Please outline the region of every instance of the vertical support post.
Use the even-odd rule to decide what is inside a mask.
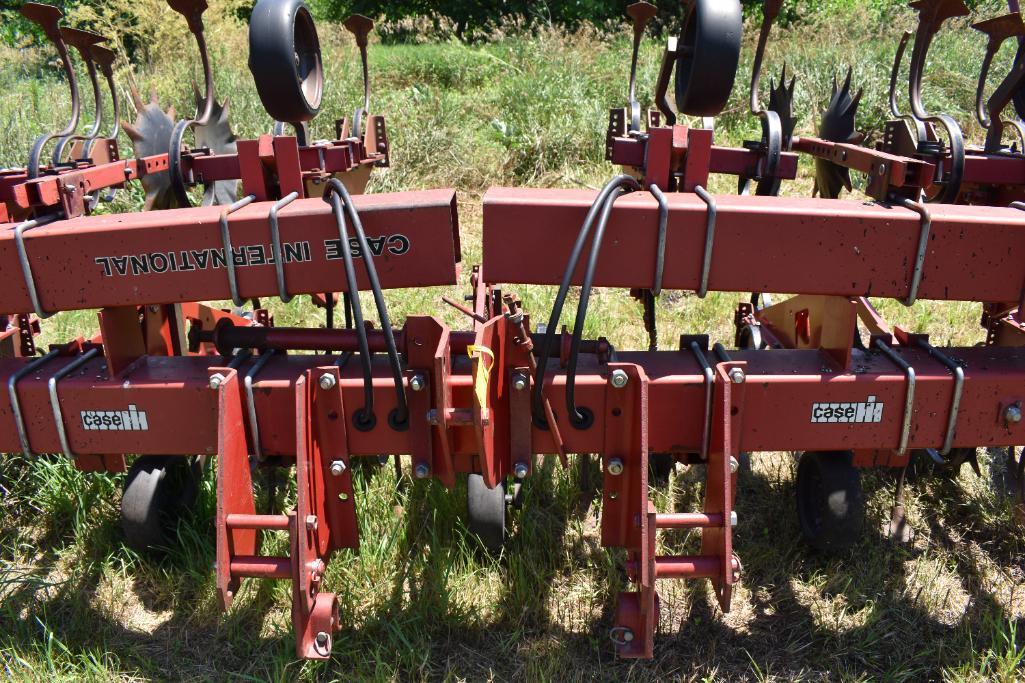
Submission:
[[[732,542],[732,517],[740,450],[740,431],[744,399],[744,389],[746,377],[746,362],[730,362],[717,365],[711,444],[707,466],[704,508],[704,514],[722,514],[722,526],[703,528],[702,533],[702,555],[719,557],[720,561],[719,575],[711,579],[721,608],[725,612],[729,612],[733,586],[739,578],[739,560],[735,566]]]
[[[622,363],[611,363],[603,407],[605,434],[602,458],[604,477],[604,494],[601,525],[602,545],[606,547],[623,547],[628,549],[631,578],[637,585],[637,591],[620,593],[615,624],[610,634],[620,656],[626,658],[647,658],[652,656],[654,632],[658,621],[658,599],[655,590],[655,538],[654,509],[648,498],[648,380],[641,366]]]
[[[255,556],[257,549],[257,533],[255,529],[229,528],[226,517],[232,514],[255,515],[252,481],[249,465],[238,376],[235,370],[230,368],[210,368],[211,388],[218,393],[218,414],[216,548],[217,587],[222,607],[227,611],[240,584],[240,578],[231,575],[231,559],[236,556]]]
[[[324,466],[320,442],[316,435],[325,433],[312,425],[311,416],[315,415],[311,385],[318,377],[315,369],[296,380],[295,399],[297,501],[296,510],[290,517],[291,557],[293,593],[292,615],[297,657],[311,659],[326,659],[330,656],[333,634],[339,625],[338,603],[335,594],[320,592],[326,566],[324,559],[330,536],[329,517],[325,509]],[[340,386],[337,382],[330,389],[340,394]],[[344,414],[340,414],[335,422],[344,421]]]
[[[413,438],[413,466],[414,472],[419,464],[426,464],[433,477],[449,488],[455,487],[455,472],[448,423],[448,410],[452,404],[451,389],[448,384],[450,369],[450,329],[433,318],[425,316],[411,316],[406,320],[405,331],[407,339],[406,350],[409,368],[407,379],[419,374],[426,385],[419,389],[407,392],[410,408],[410,426]],[[434,408],[436,426],[428,422],[428,414]]]

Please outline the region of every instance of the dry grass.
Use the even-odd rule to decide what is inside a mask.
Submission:
[[[894,545],[882,534],[892,496],[892,472],[866,472],[869,531],[852,550],[836,558],[815,554],[801,543],[793,509],[795,459],[789,454],[758,454],[739,482],[736,546],[746,571],[731,614],[721,615],[705,583],[663,582],[660,633],[653,662],[617,662],[607,639],[617,591],[624,587],[616,556],[601,550],[597,530],[599,491],[582,485],[581,467],[564,472],[551,460],[531,479],[507,549],[498,559],[482,556],[463,524],[464,493],[405,479],[397,492],[391,468],[362,468],[356,482],[363,549],[338,555],[329,569],[326,587],[339,593],[344,626],[328,664],[295,662],[287,585],[249,582],[228,616],[217,612],[212,573],[213,490],[208,481],[194,519],[179,529],[180,542],[165,559],[140,558],[124,546],[117,520],[121,478],[80,474],[62,459],[3,457],[0,474],[0,671],[15,680],[682,680],[1021,680],[1025,650],[1023,536],[986,476],[923,480],[910,486],[908,510],[916,535],[909,546]],[[627,52],[622,38],[551,32],[472,48],[456,44],[374,47],[375,108],[388,116],[395,152],[394,168],[375,176],[375,191],[454,185],[459,189],[465,265],[480,262],[480,194],[491,184],[595,186],[614,171],[601,160],[605,110],[623,98]],[[866,87],[865,126],[878,129],[894,37],[901,26],[879,29],[854,15],[843,26],[806,28],[775,40],[769,63],[787,61],[799,74],[800,129],[810,132],[834,72],[856,57],[856,79]],[[0,163],[18,164],[31,136],[63,114],[37,54],[6,54],[0,57],[18,66],[0,79],[10,94],[0,101],[0,116],[12,131],[0,144]],[[969,120],[974,75],[968,66],[981,58],[982,45],[962,26],[937,42],[926,104]],[[661,342],[668,347],[680,332],[701,331],[729,344],[737,294],[714,294],[703,301],[684,293],[666,293],[660,304]],[[231,94],[233,121],[243,136],[268,128],[246,71],[241,31],[224,23],[215,49],[219,92]],[[885,316],[912,329],[930,331],[939,343],[974,344],[982,338],[978,305],[879,302]],[[585,333],[607,336],[622,349],[645,345],[638,306],[624,292],[602,291],[594,298]],[[351,109],[359,88],[352,46],[334,26],[322,28],[331,79],[323,123]],[[156,67],[138,70],[136,80],[184,112],[189,89],[179,67],[190,47],[170,42]],[[701,472],[681,469],[654,498],[660,510],[697,510],[701,496]],[[457,327],[463,323],[438,301],[447,288],[388,294],[394,318],[431,311]],[[734,103],[720,120],[719,138],[734,143],[756,134],[738,85]],[[93,312],[62,314],[44,324],[45,343],[91,329]],[[318,325],[324,314],[297,300],[291,305],[269,302],[279,324]],[[693,552],[699,540],[694,533],[666,532],[660,539],[664,553]],[[521,290],[528,311],[548,312],[554,292],[530,286]],[[649,43],[643,53],[641,84],[654,82],[658,47]],[[808,167],[787,193],[809,194]],[[117,207],[138,206],[138,194],[126,194]],[[589,482],[601,481],[595,464],[590,462]],[[725,179],[714,190],[733,191]]]

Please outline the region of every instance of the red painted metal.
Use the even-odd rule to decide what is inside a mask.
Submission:
[[[146,304],[159,304],[229,298],[231,293],[223,262],[224,252],[219,228],[221,207],[200,207],[136,214],[91,216],[56,222],[25,232],[25,243],[42,304],[47,311]],[[455,284],[459,258],[454,194],[452,190],[353,196],[375,253],[375,263],[384,288]],[[280,211],[279,222],[285,256],[284,273],[292,294],[345,290],[345,281],[335,220],[327,203],[318,199],[299,200]],[[268,224],[269,204],[256,202],[230,215],[229,226],[238,272],[238,285],[243,298],[278,295]],[[21,273],[13,231],[0,229],[0,271],[13,274],[0,291],[0,311],[32,312],[27,286],[14,274]],[[357,268],[359,288],[369,287],[363,268]]]
[[[920,215],[907,209],[857,201],[717,195],[718,210],[710,277],[711,291],[756,291],[901,298],[908,295],[921,228]],[[976,301],[1018,301],[1025,278],[1025,212],[1004,208],[931,205],[932,224],[919,295],[921,299]],[[559,284],[573,242],[595,195],[585,190],[501,189],[490,189],[484,199],[484,272],[491,283]],[[658,226],[656,200],[646,193],[636,193],[617,200],[606,232],[605,245],[596,269],[595,286],[630,289],[653,287]],[[670,193],[664,288],[698,290],[706,238],[707,207],[697,196]],[[539,245],[528,260],[507,258],[524,244]],[[583,259],[573,281],[580,285],[584,268]],[[1000,271],[1000,278],[983,275]]]

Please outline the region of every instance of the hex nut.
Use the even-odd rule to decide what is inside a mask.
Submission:
[[[330,469],[331,474],[336,477],[341,476],[346,471],[347,467],[344,461],[340,460],[336,460],[332,462]]]
[[[735,384],[742,384],[745,382],[746,378],[744,371],[740,368],[736,367],[730,370],[729,375],[731,381]]]
[[[424,376],[419,374],[416,374],[411,377],[409,381],[409,385],[411,389],[415,392],[421,391],[425,388],[426,384],[426,380]]]
[[[430,473],[430,467],[425,463],[421,463],[416,466],[414,470],[414,474],[417,479],[424,479],[428,477]]]
[[[529,466],[524,462],[517,462],[514,467],[514,474],[517,478],[522,479],[526,477],[529,473]]]
[[[513,388],[517,391],[521,391],[527,388],[529,384],[527,377],[523,374],[517,373],[513,378]]]
[[[224,375],[218,373],[211,376],[209,380],[209,385],[211,389],[216,390],[223,384],[226,379]]]
[[[320,376],[319,381],[319,385],[322,390],[329,390],[334,388],[337,384],[337,380],[333,374],[325,373]]]
[[[624,462],[619,458],[611,458],[608,463],[607,470],[612,476],[618,476],[622,474],[624,470]]]
[[[614,369],[610,376],[610,382],[614,388],[620,389],[625,387],[629,381],[629,376],[623,369]]]

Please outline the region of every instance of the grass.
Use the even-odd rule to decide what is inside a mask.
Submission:
[[[499,558],[483,556],[462,521],[466,492],[408,479],[397,484],[392,468],[361,467],[356,479],[362,548],[334,558],[325,585],[339,594],[344,627],[326,664],[295,661],[286,583],[248,582],[229,614],[218,614],[212,570],[214,491],[207,480],[194,519],[179,527],[179,543],[163,558],[139,557],[125,546],[117,523],[122,476],[84,475],[58,457],[0,459],[0,672],[14,680],[593,680],[1021,680],[1025,654],[1023,541],[1006,502],[993,495],[983,453],[984,478],[924,479],[910,486],[907,508],[916,537],[905,547],[883,537],[892,497],[892,472],[864,472],[869,524],[866,536],[839,558],[815,554],[801,543],[793,508],[795,460],[789,453],[759,454],[739,483],[736,546],[746,573],[730,614],[721,615],[706,583],[661,582],[662,616],[654,661],[616,661],[607,637],[618,591],[624,587],[616,556],[601,550],[597,532],[599,490],[596,463],[563,471],[551,459],[531,478],[509,545]],[[626,37],[544,31],[530,37],[507,36],[485,45],[373,46],[374,109],[387,115],[394,153],[393,168],[375,173],[372,191],[454,186],[459,190],[465,265],[480,262],[481,194],[490,185],[597,186],[615,170],[601,159],[607,110],[624,99],[628,53]],[[854,61],[855,82],[866,88],[860,127],[873,132],[881,127],[892,50],[903,24],[881,26],[868,14],[855,11],[832,22],[775,34],[767,60],[775,73],[784,59],[798,76],[799,131],[810,133],[834,76]],[[0,119],[11,122],[0,144],[0,165],[19,165],[32,137],[66,116],[66,100],[39,52],[6,53]],[[984,46],[963,21],[937,39],[927,77],[926,106],[970,122],[975,77]],[[243,30],[225,21],[210,24],[219,93],[230,93],[232,120],[240,136],[269,130],[246,69]],[[729,344],[738,294],[720,293],[703,300],[673,291],[660,302],[660,341],[668,348],[680,332],[701,331]],[[881,300],[884,316],[911,329],[931,331],[935,343],[975,344],[983,339],[977,305],[921,302],[911,309]],[[329,80],[324,110],[314,131],[327,136],[331,121],[354,107],[360,88],[355,49],[336,26],[321,26]],[[134,71],[134,82],[186,112],[191,45],[170,24],[156,64]],[[623,292],[601,291],[594,298],[585,334],[608,336],[619,348],[644,347],[639,306]],[[742,93],[752,57],[749,42],[732,102],[717,124],[720,143],[736,144],[758,134]],[[393,319],[428,311],[465,326],[438,298],[463,291],[460,287],[388,293]],[[701,500],[701,472],[682,469],[653,496],[660,510],[695,511]],[[94,312],[63,313],[44,323],[44,344],[93,329]],[[318,325],[323,314],[297,298],[291,305],[269,302],[278,324]],[[658,46],[650,41],[641,53],[641,97],[649,101],[658,65]],[[676,531],[660,535],[661,553],[695,552],[698,535]],[[520,288],[527,310],[546,314],[552,303],[550,288]],[[810,195],[809,165],[785,193]],[[141,196],[126,191],[114,208],[137,209]],[[734,192],[728,180],[719,179],[714,191]],[[1002,53],[995,73],[1006,67],[1011,55]]]

